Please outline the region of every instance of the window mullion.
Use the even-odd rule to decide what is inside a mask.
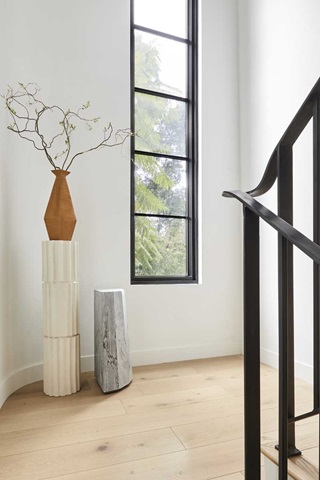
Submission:
[[[187,216],[178,215],[164,214],[145,213],[139,212],[135,212],[135,216],[145,217],[158,218],[165,218],[170,219],[170,218],[174,219],[183,220],[189,220],[189,217]]]
[[[139,150],[134,150],[134,154],[136,155],[140,155],[158,157],[168,158],[170,159],[179,161],[190,161],[190,159],[191,158],[174,155],[157,152],[151,152]]]
[[[191,42],[188,38],[179,37],[174,35],[168,34],[164,32],[157,30],[152,29],[147,27],[135,24],[134,23],[133,28],[136,30],[141,31],[155,35],[160,36],[164,38],[183,43],[188,44],[192,43]]]
[[[189,102],[189,98],[168,94],[163,92],[146,89],[138,87],[135,87],[134,89],[136,93],[139,93],[147,95],[156,96],[169,99],[187,103]]]

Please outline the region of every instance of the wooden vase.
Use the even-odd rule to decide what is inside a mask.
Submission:
[[[71,240],[72,238],[76,223],[76,218],[70,193],[66,177],[71,172],[64,170],[59,169],[51,171],[56,176],[45,214],[44,219],[49,238],[51,240]]]

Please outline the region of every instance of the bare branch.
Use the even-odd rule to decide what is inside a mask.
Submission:
[[[103,130],[103,139],[93,147],[87,149],[79,152],[73,155],[70,161],[71,151],[71,138],[78,124],[84,123],[92,130],[92,125],[99,122],[100,117],[89,118],[81,113],[90,107],[89,101],[75,111],[69,109],[65,110],[57,105],[47,105],[37,97],[41,87],[34,83],[23,84],[19,82],[19,87],[16,91],[9,85],[6,94],[0,96],[4,99],[5,105],[12,119],[12,124],[8,126],[9,130],[17,134],[22,138],[32,143],[37,150],[44,152],[48,160],[55,170],[60,168],[56,163],[57,160],[62,158],[62,169],[69,170],[76,157],[106,147],[112,147],[122,145],[125,141],[132,133],[129,129],[119,130],[114,134],[111,122]],[[61,114],[61,120],[57,122],[59,129],[50,139],[41,131],[40,122],[44,117],[45,113],[49,111],[53,112],[56,110]],[[61,138],[66,146],[64,150],[53,155],[48,151],[55,148],[57,138]],[[114,141],[110,141],[113,134],[114,136]],[[37,137],[41,146],[37,145]]]
[[[95,146],[82,152],[80,152],[73,156],[71,160],[66,169],[66,170],[70,170],[69,169],[76,157],[77,157],[86,153],[106,147],[112,147],[122,145],[128,137],[132,135],[131,131],[128,131],[128,133],[121,135],[119,134],[120,130],[117,132],[118,136],[118,140],[116,139],[115,143],[109,144],[107,143],[110,138],[112,134],[112,129],[110,133],[102,142]],[[123,133],[126,130],[122,130]],[[112,128],[111,123],[110,126]]]
[[[20,131],[16,131],[11,128],[10,127],[9,125],[7,128],[12,131],[16,133],[18,133],[18,135],[22,138],[27,140],[33,143],[34,146],[37,150],[42,151],[44,150],[44,148],[40,148],[36,145],[34,140],[28,137],[23,136]]]

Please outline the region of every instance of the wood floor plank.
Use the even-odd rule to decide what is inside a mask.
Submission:
[[[156,436],[153,432],[122,436],[110,439],[106,438],[97,441],[81,443],[42,451],[40,456],[37,452],[28,453],[0,458],[0,480],[38,480],[72,473],[90,470],[105,466],[129,462],[133,460],[150,457],[183,450],[183,447],[170,429],[157,430]]]
[[[145,395],[141,397],[124,399],[122,401],[123,406],[128,413],[132,413],[146,411],[146,409],[169,408],[176,406],[197,403],[205,401],[209,401],[219,397],[223,397],[227,396],[226,392],[221,386],[213,386],[209,387],[205,387],[191,390],[184,390],[177,392],[168,392],[151,395]]]
[[[120,415],[127,415],[122,403],[118,400],[110,401],[105,401],[102,396],[99,401],[97,401],[78,406],[77,404],[68,407],[52,408],[48,410],[41,410],[34,409],[25,413],[16,413],[13,415],[4,415],[0,417],[0,434],[8,432],[15,432],[24,430],[68,423],[72,423],[95,419],[110,417],[116,417]]]
[[[130,414],[124,415],[97,418],[98,415],[104,415],[97,405],[98,413],[93,409],[89,420],[76,421],[73,413],[64,409],[57,409],[57,417],[42,415],[40,425],[36,418],[36,414],[11,416],[3,417],[0,422],[0,428],[2,432],[0,439],[0,452],[4,455],[9,455],[20,452],[54,447],[73,444],[78,437],[85,441],[92,441],[106,436],[111,437],[170,427],[174,427],[190,423],[203,422],[210,425],[210,421],[214,419],[225,418],[226,425],[231,412],[236,415],[243,416],[243,396],[231,396],[217,398],[211,401],[165,408],[152,409]],[[302,413],[309,408],[309,403],[302,409]],[[224,439],[228,441],[227,430]],[[239,430],[233,430],[238,435]],[[276,423],[276,415],[273,419]],[[32,442],[28,441],[32,437]]]
[[[172,427],[174,432],[187,449],[194,448],[219,443],[222,441],[228,441],[238,439],[243,437],[243,415],[238,415],[236,416],[232,416],[225,418],[219,418],[208,421],[198,422],[180,426]],[[274,416],[274,410],[271,410]]]
[[[199,373],[195,375],[187,375],[183,377],[173,378],[163,378],[153,379],[147,382],[138,381],[136,384],[144,395],[152,395],[166,392],[170,392],[214,386],[220,386],[226,389],[227,393],[232,394],[243,394],[243,368],[236,366],[234,368],[228,367],[221,369],[212,369],[204,373]],[[278,376],[276,370],[268,370],[266,375],[261,376],[262,393],[268,394],[271,390],[277,399],[276,393],[278,382]],[[302,395],[312,392],[309,385],[298,379],[296,381],[298,396],[302,390]]]
[[[210,387],[215,387],[217,383],[214,377],[210,375],[197,374],[183,377],[174,378],[158,379],[152,380],[148,382],[138,382],[137,384],[139,388],[144,395],[152,395],[161,393],[166,392],[178,392],[182,390],[191,390],[195,388]]]
[[[194,422],[179,426],[171,427],[186,448],[193,448],[236,439],[243,438],[244,431],[243,428],[243,414],[234,416],[232,415],[225,418],[218,418],[201,422]],[[262,410],[261,421],[261,431],[264,433],[271,432],[269,436],[265,435],[261,438],[263,442],[269,441],[273,438],[275,429],[277,429],[278,419],[278,413],[276,408],[271,409]],[[305,403],[297,405],[297,410],[298,414],[305,412],[310,407],[309,403]],[[306,423],[317,422],[315,417],[304,420]]]
[[[262,408],[273,408],[277,406],[278,402],[278,389],[277,382],[273,384],[272,380],[269,384],[264,386],[261,390],[261,402]],[[301,384],[296,386],[295,392],[296,396],[295,401],[299,403],[310,401],[310,403],[313,399],[312,388],[309,384]],[[223,385],[219,384],[226,392],[226,394],[231,395],[239,395],[243,390],[243,385],[234,383],[234,384],[226,383]]]
[[[226,370],[223,375],[213,372],[205,374],[199,373],[199,374],[175,378],[156,379],[146,382],[138,382],[136,384],[144,395],[152,395],[167,392],[177,392],[183,390],[191,390],[197,388],[220,386],[226,389],[227,393],[236,395],[239,394],[243,394],[243,378],[234,371],[234,369]],[[265,384],[273,389],[277,383],[277,379],[273,376],[265,377]]]
[[[242,356],[234,356],[232,357],[221,357],[204,359],[194,360],[189,360],[189,365],[193,367],[197,373],[204,374],[213,374],[219,376],[222,370],[231,372],[232,371],[236,374],[241,374],[243,371],[243,360]]]
[[[134,397],[121,400],[126,410],[129,413],[141,411],[152,408],[167,408],[184,404],[188,404],[211,400],[218,397],[234,395],[243,395],[243,383],[233,384],[217,384],[216,379],[211,386],[205,386],[187,390],[181,390],[178,391],[170,389],[164,393],[157,393],[151,394],[150,391],[145,395],[135,398]],[[276,389],[270,386],[262,392],[261,404],[263,409],[268,408],[275,408],[278,401],[278,397]],[[297,396],[296,401],[300,403],[305,402],[308,398],[312,399],[311,392],[311,386],[297,386]],[[189,386],[188,380],[185,384]],[[140,389],[146,393],[144,388]],[[204,380],[203,384],[206,384],[206,380]]]
[[[177,479],[190,480],[215,480],[227,475],[240,472],[243,468],[243,442],[238,440],[205,447],[168,454],[146,459],[93,470],[85,472],[72,474],[59,477],[59,480],[101,480],[173,480]]]
[[[179,362],[175,364],[162,364],[157,366],[153,365],[149,366],[133,367],[133,377],[136,382],[145,382],[151,380],[157,379],[174,378],[188,376],[198,374],[195,368],[191,366],[186,366],[183,362]]]
[[[65,422],[53,426],[50,416],[47,421],[51,426],[38,427],[36,422],[32,428],[25,428],[29,423],[25,423],[22,417],[19,422],[8,423],[9,416],[3,417],[2,421],[7,420],[6,428],[12,430],[5,432],[5,426],[0,423],[3,431],[0,437],[0,455],[11,455],[19,452],[49,448],[75,443],[77,439],[84,441],[90,441],[106,437],[113,437],[166,428],[187,423],[192,419],[196,421],[203,421],[228,415],[231,410],[241,415],[243,408],[243,397],[232,396],[227,398],[222,397],[209,402],[173,407],[169,409],[161,409],[103,418],[93,418],[84,421],[67,423],[70,419],[69,415],[65,418]],[[45,417],[41,421],[46,422]]]
[[[14,401],[6,402],[0,412],[0,425],[4,416],[11,415],[31,414],[34,413],[34,406],[36,403],[38,412],[44,415],[50,415],[50,411],[62,408],[69,408],[80,407],[84,409],[91,406],[103,404],[108,404],[112,409],[112,404],[116,405],[121,403],[120,401],[121,397],[104,395],[102,394],[83,397],[79,397],[71,401],[67,400],[67,397],[58,397],[56,402],[54,397],[49,397],[43,394],[36,398],[21,398]]]
[[[236,356],[139,367],[134,369],[133,383],[126,389],[111,395],[103,395],[92,372],[82,375],[82,390],[73,396],[57,398],[47,397],[42,392],[42,381],[21,389],[10,397],[0,411],[0,480],[38,480],[42,479],[69,480],[176,480],[243,480],[243,357]],[[262,403],[262,428],[263,436],[273,453],[277,426],[278,372],[270,367],[261,365]],[[297,437],[300,448],[304,447],[304,459],[315,468],[315,453],[312,447],[316,441],[315,419],[309,418],[298,424]],[[310,397],[311,387],[304,382],[297,381],[297,415],[311,409]]]
[[[225,370],[229,368],[237,369],[239,367],[243,369],[243,355],[235,355],[233,356],[228,356],[208,358],[203,359],[189,360],[182,362],[187,366],[191,366],[199,373],[205,373],[210,372],[214,369],[217,371]]]
[[[0,423],[1,421],[1,416],[20,413],[26,413],[34,411],[34,405],[37,404],[37,410],[42,410],[60,407],[71,407],[75,404],[78,406],[91,404],[95,402],[120,400],[130,398],[135,398],[143,396],[142,392],[135,384],[131,384],[126,388],[114,393],[108,394],[104,394],[97,384],[92,372],[87,377],[82,379],[81,390],[75,394],[62,397],[49,397],[43,393],[43,382],[36,382],[33,389],[24,393],[19,391],[11,395],[0,410]]]
[[[243,378],[243,355],[236,356],[220,357],[197,360],[193,360],[182,362],[186,365],[191,365],[198,373],[205,374],[210,374],[217,378],[234,378],[238,377],[241,381]],[[260,373],[261,377],[272,377],[277,378],[278,374],[275,369],[267,365],[260,363]]]

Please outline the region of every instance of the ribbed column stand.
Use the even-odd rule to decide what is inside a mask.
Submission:
[[[50,396],[64,396],[77,392],[80,388],[80,342],[78,322],[78,243],[73,241],[43,241],[42,246],[43,311],[44,327],[44,393]]]

